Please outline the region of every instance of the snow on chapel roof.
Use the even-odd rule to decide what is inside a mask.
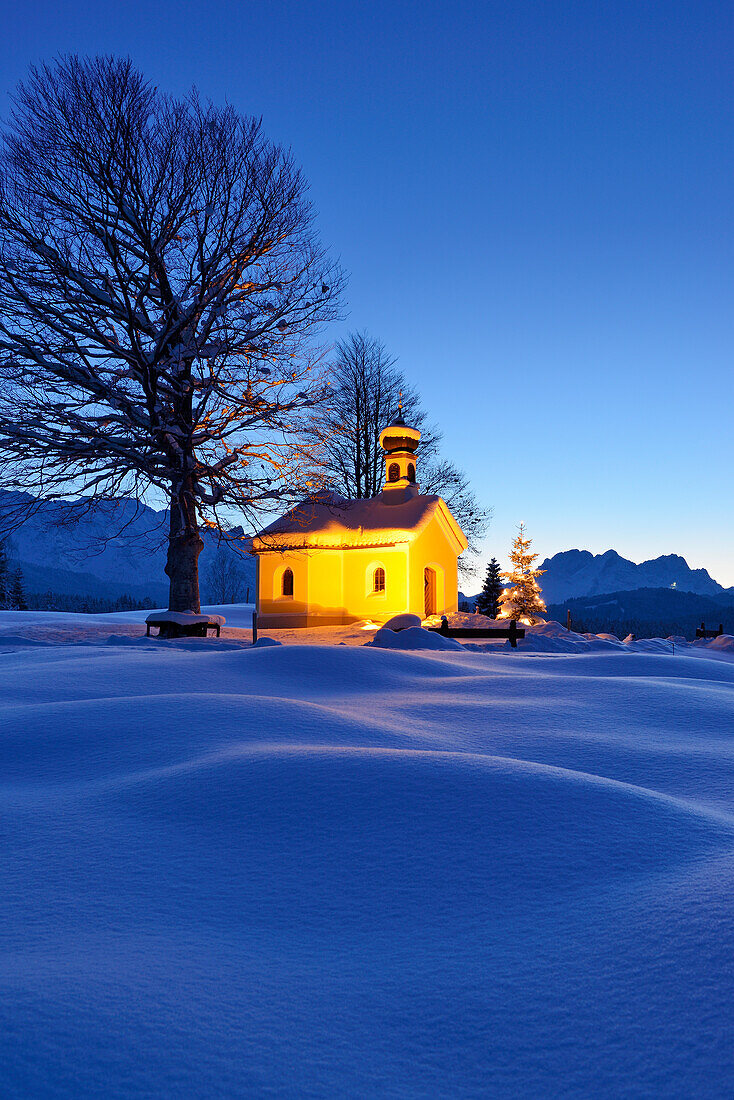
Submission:
[[[301,502],[256,536],[253,541],[253,550],[257,552],[271,549],[334,548],[384,546],[413,542],[435,516],[439,515],[462,547],[466,549],[466,539],[443,500],[438,496],[405,494],[405,498],[396,502],[394,490],[387,503],[383,493],[372,499],[348,500],[334,493],[324,493]]]

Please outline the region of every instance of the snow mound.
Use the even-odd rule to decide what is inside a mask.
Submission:
[[[630,651],[638,653],[671,653],[673,645],[669,639],[655,638],[638,638],[626,643]]]
[[[0,646],[5,647],[20,647],[45,646],[51,644],[50,642],[28,638],[21,635],[4,634],[0,634]]]
[[[389,629],[395,631],[421,627],[421,619],[416,615],[408,613],[403,613],[394,616],[382,624],[384,629]]]
[[[432,631],[424,629],[418,626],[397,631],[384,627],[378,630],[370,641],[366,642],[366,646],[371,646],[388,649],[413,650],[449,650],[462,651],[463,647],[457,640],[445,637]]]
[[[729,653],[734,653],[734,636],[726,634],[724,634],[712,639],[700,639],[693,644],[698,645],[700,644],[711,650]]]
[[[525,627],[525,638],[517,641],[517,649],[523,652],[556,653],[584,653],[619,650],[623,647],[616,637],[609,635],[578,634],[570,631],[559,623],[554,621],[547,622]]]
[[[525,627],[526,636],[539,637],[562,638],[568,638],[573,633],[568,631],[566,627],[555,621],[547,621],[536,625]]]
[[[465,612],[452,612],[445,616],[450,628],[496,628],[508,629],[510,620],[494,620],[484,615]],[[440,626],[442,616],[434,615],[425,620],[426,624],[432,626]]]

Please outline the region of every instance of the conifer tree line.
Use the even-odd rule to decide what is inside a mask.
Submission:
[[[0,610],[28,610],[23,574],[20,567],[11,568],[7,547],[4,541],[0,541]]]
[[[27,596],[28,609],[90,614],[101,614],[140,610],[152,610],[156,605],[152,598],[148,597],[141,599],[125,594],[118,597],[98,597],[81,594],[60,593],[49,590],[41,593],[30,592]]]

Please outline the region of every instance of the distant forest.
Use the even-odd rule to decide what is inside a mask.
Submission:
[[[138,610],[151,610],[156,606],[151,598],[145,598],[141,601],[129,595],[123,595],[116,598],[94,597],[87,595],[64,594],[48,591],[44,593],[29,593],[26,597],[26,606],[28,610],[40,610],[98,614]]]
[[[664,589],[642,589],[634,591],[615,593],[607,596],[581,597],[548,606],[548,617],[566,625],[567,610],[571,612],[573,631],[580,633],[608,633],[624,639],[629,633],[639,637],[661,637],[680,636],[690,640],[694,640],[696,628],[704,621],[707,629],[717,629],[721,623],[725,633],[734,633],[734,606],[729,593],[720,599]]]

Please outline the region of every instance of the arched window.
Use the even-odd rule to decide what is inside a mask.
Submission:
[[[409,463],[408,468],[408,479],[411,483],[415,483],[416,479],[416,472],[414,463]]]
[[[389,465],[388,474],[388,479],[390,482],[394,482],[398,480],[400,476],[400,468],[398,462],[394,462]]]
[[[286,568],[282,576],[282,583],[281,590],[283,596],[292,597],[294,590],[294,582],[293,573],[290,568]]]
[[[385,592],[385,586],[386,582],[385,569],[382,567],[378,567],[374,570],[373,579],[373,591],[376,593],[381,593]]]

